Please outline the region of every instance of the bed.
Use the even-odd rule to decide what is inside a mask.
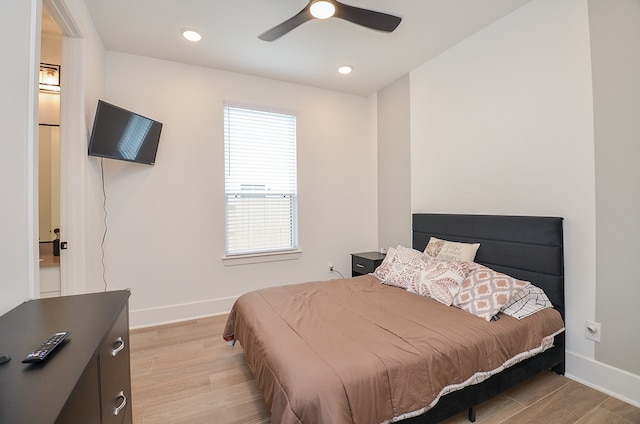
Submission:
[[[237,340],[243,347],[245,358],[270,409],[273,423],[385,423],[389,422],[424,423],[437,422],[468,409],[470,421],[474,421],[476,405],[548,369],[564,374],[564,280],[562,218],[520,216],[413,214],[412,249],[423,252],[432,238],[462,243],[480,243],[474,263],[531,283],[543,290],[553,305],[521,320],[500,313],[491,320],[482,319],[465,311],[385,283],[373,275],[281,286],[249,292],[238,298],[229,316],[223,337],[232,343]]]

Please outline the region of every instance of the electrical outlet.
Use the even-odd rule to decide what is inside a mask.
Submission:
[[[593,321],[587,320],[585,323],[585,338],[599,343],[601,340],[601,323]]]
[[[328,268],[329,272],[333,272],[334,270],[334,266],[330,261],[328,264]]]

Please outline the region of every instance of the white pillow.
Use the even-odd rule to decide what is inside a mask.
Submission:
[[[424,251],[426,255],[434,259],[461,262],[473,262],[480,244],[478,243],[468,243],[454,242],[431,237]]]

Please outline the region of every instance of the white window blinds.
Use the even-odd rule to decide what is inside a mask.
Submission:
[[[224,109],[226,224],[226,255],[233,255],[273,252],[297,249],[297,182],[296,159],[296,116],[291,114],[245,108],[225,104]]]

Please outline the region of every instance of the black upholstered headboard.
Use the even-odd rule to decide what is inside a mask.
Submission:
[[[480,244],[475,261],[498,271],[523,280],[529,281],[543,289],[551,301],[564,317],[564,279],[563,234],[562,218],[556,217],[480,215],[437,214],[417,213],[413,215],[413,248],[423,251],[431,236],[446,240]]]

